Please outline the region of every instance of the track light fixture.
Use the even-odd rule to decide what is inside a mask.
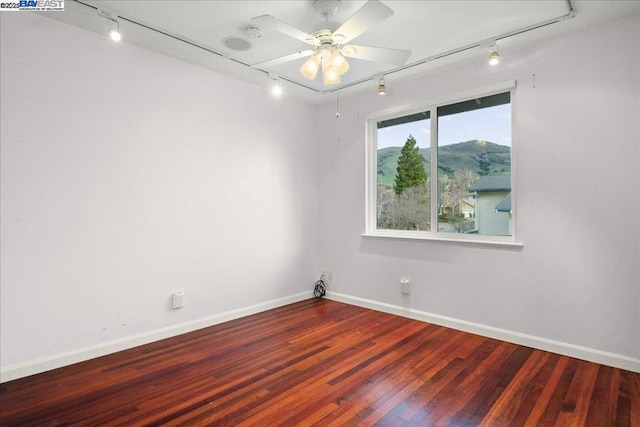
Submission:
[[[273,82],[271,89],[271,92],[274,97],[281,97],[283,93],[283,89],[280,82],[279,77],[270,75],[270,78],[272,78]]]
[[[113,41],[120,41],[122,37],[120,32],[119,29],[119,23],[118,21],[113,19],[109,19],[109,28],[108,33],[110,37]]]
[[[382,79],[379,79],[378,90],[377,88],[378,94],[379,95],[385,95],[386,93],[385,81],[384,78],[380,78]]]
[[[518,35],[571,19],[575,18],[578,14],[569,1],[569,12],[557,17],[538,22],[503,33],[493,35],[491,39],[487,39],[457,47],[428,57],[417,60],[409,64],[404,64],[385,70],[387,75],[421,66],[432,61],[450,57],[470,50],[479,46],[483,57],[489,47],[493,46],[487,58],[491,64],[497,64],[500,59],[496,40],[506,40]],[[305,77],[312,80],[316,78],[322,62],[321,56],[323,43],[329,52],[337,49],[345,60],[353,58],[363,58],[367,52],[357,52],[357,46],[347,44],[350,40],[342,34],[336,34],[322,30],[300,40],[314,46],[315,50],[309,52],[310,56],[300,71]],[[288,85],[295,85],[322,95],[338,90],[375,81],[375,77],[370,76],[363,78],[354,78],[344,85],[333,89],[326,88],[321,89],[299,82],[294,79],[287,79]],[[269,15],[263,15],[251,19],[256,23],[261,23],[286,35],[297,34],[294,38],[299,38],[301,31],[294,28],[287,32],[288,25]],[[114,27],[114,31],[108,31],[115,39],[119,39],[119,15],[99,7],[96,11],[98,15],[108,20],[109,25]],[[165,31],[127,17],[126,28],[137,26],[158,35],[169,36]],[[255,64],[251,64],[234,59],[235,62],[249,69],[256,69],[266,74],[269,66],[281,63],[273,60]],[[175,35],[170,35],[174,40],[219,56],[226,57],[223,53],[195,44],[191,41]],[[242,29],[248,38],[259,38],[261,34],[261,29],[253,24]],[[314,6],[328,4],[339,5],[342,0],[314,0]],[[77,3],[95,11],[97,7],[86,2]],[[353,28],[359,28],[363,25],[359,20],[353,22]],[[339,77],[334,77],[327,82],[334,84],[339,83]],[[291,56],[302,58],[301,51]],[[325,11],[324,5],[321,14]]]
[[[98,15],[102,17],[107,19],[108,25],[108,33],[110,37],[113,41],[120,41],[122,37],[119,28],[119,23],[117,14],[113,12],[100,8],[98,8],[97,11]]]
[[[498,64],[500,61],[500,55],[498,51],[498,47],[496,43],[494,41],[494,43],[490,45],[488,58],[489,64],[493,66]]]

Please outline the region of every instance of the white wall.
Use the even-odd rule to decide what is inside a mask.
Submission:
[[[373,85],[368,93],[340,100],[340,120],[335,120],[335,101],[322,106],[319,117],[334,126],[325,126],[319,146],[319,258],[318,270],[333,270],[334,281],[329,287],[336,298],[395,311],[402,310],[465,328],[578,355],[640,370],[640,265],[639,86],[640,24],[637,16],[511,52],[503,50],[501,64],[494,68],[483,61],[433,73],[411,81],[395,82],[392,75],[387,78],[388,96],[378,97]],[[360,237],[365,229],[365,116],[373,113],[516,78],[516,124],[517,239],[525,244],[521,250],[488,248],[461,244],[367,238]],[[412,278],[412,294],[404,298],[398,290],[401,277]],[[532,83],[532,74],[536,75],[535,89]]]
[[[1,83],[1,356],[3,380],[48,368],[215,321],[218,314],[232,317],[246,308],[311,296],[316,262],[316,173],[313,107],[272,97],[269,92],[212,72],[124,44],[114,44],[108,38],[29,13],[1,13],[2,78]],[[185,308],[170,310],[170,294],[177,289],[185,291]]]
[[[640,356],[640,147],[639,21],[636,17],[513,52],[503,51],[503,64],[491,69],[481,61],[402,83],[387,79],[389,94],[383,98],[372,92],[340,100],[341,119],[336,120],[333,101],[318,108],[287,100],[275,101],[266,91],[216,74],[29,13],[1,13],[1,243],[0,334],[2,381],[310,295],[315,272],[332,270],[331,295],[364,304],[407,309],[458,325],[475,325],[480,332],[506,331],[505,338],[534,337],[533,344],[560,343],[559,352],[572,347],[606,355],[605,361],[638,369]],[[517,235],[525,248],[517,250],[439,243],[364,238],[364,117],[369,113],[510,79],[517,79]],[[180,289],[186,293],[186,308],[170,310],[170,293]],[[412,295],[403,298],[397,289],[400,277],[412,278]],[[530,84],[533,72],[537,77],[536,89]]]

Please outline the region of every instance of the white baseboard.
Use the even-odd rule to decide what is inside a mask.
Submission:
[[[313,294],[309,291],[262,303],[179,324],[117,340],[112,341],[36,360],[26,363],[7,367],[0,370],[0,383],[17,379],[47,371],[135,347],[186,333],[225,322],[311,298]]]
[[[605,365],[640,373],[640,359],[601,351],[589,348],[547,339],[484,325],[448,317],[417,310],[328,291],[326,298],[340,302],[401,316],[479,335],[555,353]]]
[[[313,297],[309,291],[298,294],[222,313],[212,316],[97,345],[64,353],[22,364],[10,366],[0,370],[0,383],[25,377],[135,347],[257,313],[307,299]],[[326,298],[333,300],[418,320],[534,348],[640,373],[640,360],[629,357],[510,331],[416,310],[379,302],[332,292],[327,292]]]

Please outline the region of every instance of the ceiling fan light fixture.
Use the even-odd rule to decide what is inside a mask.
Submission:
[[[339,50],[334,50],[331,54],[329,59],[331,67],[333,67],[340,76],[345,74],[349,68],[349,64]]]
[[[304,63],[300,70],[301,74],[308,79],[313,80],[316,76],[320,66],[321,61],[317,54],[314,54]]]
[[[325,85],[332,85],[340,83],[340,75],[335,68],[329,65],[330,66],[324,67],[323,68],[323,81]]]
[[[341,24],[331,21],[331,17],[337,13],[343,3],[341,0],[314,0],[313,5],[315,10],[326,19],[321,24],[314,26],[315,30],[311,33],[299,29],[270,15],[263,15],[252,18],[252,22],[262,27],[277,31],[285,35],[311,45],[316,49],[312,51],[307,50],[251,65],[264,71],[263,68],[306,57],[312,56],[300,66],[300,73],[307,79],[314,80],[317,76],[318,71],[321,66],[322,80],[325,86],[339,84],[342,76],[351,70],[348,58],[362,59],[389,64],[404,65],[411,51],[396,49],[349,45],[350,41],[358,37],[370,28],[393,15],[393,10],[378,0],[368,0],[349,18]]]

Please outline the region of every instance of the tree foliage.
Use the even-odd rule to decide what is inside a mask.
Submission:
[[[427,174],[415,138],[410,134],[407,140],[401,150],[400,156],[398,160],[397,169],[397,174],[395,178],[394,191],[397,196],[401,195],[405,189],[415,187],[421,187],[427,182]]]
[[[430,186],[427,178],[427,182],[420,186],[406,188],[402,194],[398,195],[389,187],[382,185],[378,185],[378,228],[384,229],[401,230],[411,230],[426,231],[430,230]]]

